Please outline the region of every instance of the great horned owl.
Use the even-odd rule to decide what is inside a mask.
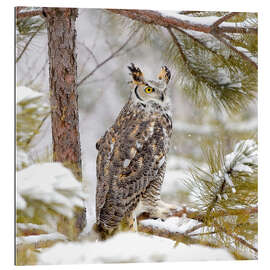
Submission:
[[[143,75],[140,69],[132,63],[129,67],[133,80],[133,85],[128,102],[124,106],[112,127],[106,131],[103,137],[97,142],[96,147],[98,151],[96,164],[97,174],[96,203],[96,225],[105,231],[117,228],[122,220],[133,216],[142,212],[148,212],[151,217],[161,217],[167,210],[166,204],[160,200],[160,193],[161,187],[164,177],[166,165],[166,159],[170,144],[170,140],[172,132],[172,121],[170,105],[170,101],[167,93],[167,86],[171,76],[169,69],[165,66],[163,66],[158,76],[159,81],[146,80]]]

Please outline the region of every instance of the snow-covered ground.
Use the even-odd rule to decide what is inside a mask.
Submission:
[[[139,233],[126,232],[128,233],[120,233],[105,242],[101,242],[57,243],[55,246],[40,253],[38,257],[38,264],[75,264],[98,263],[148,262],[191,261],[216,260],[233,260],[233,256],[223,249],[217,249],[195,245],[190,246],[180,243],[175,247],[175,242],[171,240],[156,236],[151,236]]]

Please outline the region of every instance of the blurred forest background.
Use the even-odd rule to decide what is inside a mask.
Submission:
[[[143,13],[124,10],[79,9],[76,24],[77,84],[83,180],[81,185],[67,168],[53,162],[49,91],[49,65],[46,20],[42,15],[39,8],[17,8],[16,31],[16,133],[17,153],[16,157],[17,179],[17,251],[16,264],[25,264],[158,261],[181,260],[191,259],[189,253],[193,254],[193,259],[257,259],[257,61],[257,13],[199,12],[186,11]],[[67,219],[73,218],[73,209],[86,207],[86,219],[88,229],[93,224],[95,208],[96,162],[96,142],[112,124],[128,98],[130,92],[129,77],[127,66],[132,62],[139,66],[148,77],[156,77],[162,65],[167,65],[173,75],[169,87],[173,111],[173,136],[162,193],[162,197],[165,201],[185,207],[185,217],[172,217],[166,222],[146,220],[141,221],[141,232],[135,237],[128,234],[108,241],[111,249],[84,240],[78,251],[77,241],[69,233],[69,228],[61,228]],[[110,254],[113,244],[120,246],[126,240],[146,246],[149,240],[145,233],[153,234],[153,246],[161,245],[159,250],[149,247],[147,255],[139,255],[134,259],[131,250],[124,258],[121,252]],[[177,26],[174,19],[202,27],[189,29],[184,24]],[[63,256],[65,248],[74,254],[74,260]],[[180,252],[186,248],[185,243],[194,245],[193,251]],[[37,13],[37,16],[17,15],[28,12]],[[170,25],[166,27],[166,19],[171,18]],[[178,246],[173,248],[168,239]],[[74,241],[73,247],[68,239]]]

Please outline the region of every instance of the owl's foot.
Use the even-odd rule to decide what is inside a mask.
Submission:
[[[151,209],[149,212],[151,218],[159,218],[162,220],[164,220],[173,215],[174,211],[175,213],[179,207],[175,205],[169,204],[161,200],[160,199],[157,203],[156,207]]]

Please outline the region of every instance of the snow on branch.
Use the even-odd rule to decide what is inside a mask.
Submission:
[[[190,195],[195,204],[201,209],[204,218],[215,218],[218,216],[240,215],[249,216],[253,213],[257,213],[257,160],[257,143],[252,139],[240,141],[236,144],[232,152],[224,156],[222,153],[222,149],[212,149],[207,152],[205,157],[208,163],[209,169],[208,171],[197,168],[191,170],[191,178],[186,181],[186,184],[190,190]]]
[[[16,10],[16,17],[17,19],[31,17],[37,16],[41,16],[42,14],[42,10],[41,8],[37,8],[21,7],[17,7]]]
[[[66,236],[58,232],[51,232],[53,233],[45,234],[33,235],[16,237],[16,253],[17,255],[24,251],[25,250],[33,249],[46,248],[53,245],[58,242],[67,240]]]
[[[231,187],[233,192],[236,192],[233,181],[231,176],[234,174],[253,174],[256,169],[257,171],[257,144],[252,140],[245,140],[237,143],[234,148],[233,152],[225,156],[225,162],[224,166],[214,177],[218,180],[224,179],[227,185]],[[245,180],[244,176],[242,179]]]
[[[159,25],[165,27],[179,27],[185,29],[193,30],[206,33],[210,33],[213,29],[217,29],[222,32],[239,33],[257,33],[257,29],[253,27],[246,27],[245,22],[236,24],[232,22],[225,22],[223,16],[222,18],[215,16],[205,16],[199,17],[191,16],[180,14],[175,11],[155,11],[151,10],[119,9],[108,9],[110,12],[124,16],[129,18],[135,20],[148,24],[152,24]],[[237,14],[238,13],[234,13],[233,16]],[[225,19],[229,19],[226,16]]]
[[[41,97],[45,95],[44,94],[33,90],[31,88],[23,86],[20,86],[16,88],[16,103],[17,105],[21,103],[22,102],[26,102],[30,100],[36,99]]]

